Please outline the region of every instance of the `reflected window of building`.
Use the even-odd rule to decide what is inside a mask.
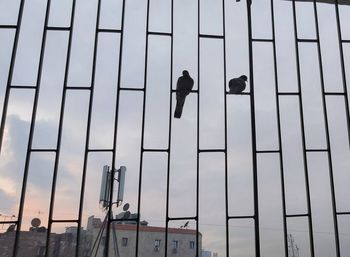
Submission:
[[[40,246],[38,249],[37,255],[38,257],[42,257],[45,256],[46,248],[45,246]]]
[[[173,240],[172,243],[172,253],[177,253],[178,245],[178,241],[177,240]]]
[[[155,251],[159,251],[160,249],[161,240],[160,239],[156,239],[154,242],[154,249]]]
[[[173,240],[172,242],[172,246],[174,246],[171,248],[176,249],[178,248],[178,241],[177,240]]]
[[[195,247],[195,241],[190,241],[189,244],[190,249],[194,249]]]
[[[126,247],[128,243],[128,238],[124,237],[122,239],[122,246]]]
[[[156,247],[160,247],[161,240],[160,239],[156,239],[154,243],[155,248]]]

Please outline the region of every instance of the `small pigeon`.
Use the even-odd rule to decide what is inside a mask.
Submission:
[[[245,90],[246,86],[247,76],[243,75],[237,78],[231,79],[229,82],[229,87],[230,89],[229,93],[232,94],[239,94],[243,92]]]
[[[188,227],[189,223],[189,222],[188,220],[185,224],[180,227],[180,228],[184,228]]]
[[[183,75],[178,78],[176,89],[176,99],[177,101],[174,116],[176,118],[181,118],[181,116],[186,97],[191,91],[193,87],[194,83],[193,79],[190,76],[188,71],[184,70],[182,73]]]
[[[184,225],[183,227],[186,228],[184,227],[188,227],[189,223],[189,221],[187,221]]]

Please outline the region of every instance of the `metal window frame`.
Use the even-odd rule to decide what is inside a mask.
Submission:
[[[144,75],[143,88],[129,88],[121,86],[121,76],[124,40],[125,0],[122,0],[121,29],[106,29],[100,28],[101,0],[97,0],[97,7],[91,80],[91,85],[87,87],[68,86],[68,76],[76,11],[76,0],[72,0],[70,23],[69,27],[57,27],[49,26],[49,19],[51,0],[47,0],[37,76],[35,85],[13,85],[12,80],[22,22],[25,0],[21,0],[16,25],[0,25],[0,29],[16,30],[14,38],[3,106],[3,113],[0,126],[0,152],[3,140],[11,89],[34,91],[34,96],[27,150],[26,154],[17,220],[11,221],[1,221],[0,224],[15,224],[17,227],[12,256],[16,257],[18,253],[31,154],[38,152],[55,154],[54,168],[52,182],[45,256],[49,256],[50,248],[50,237],[53,224],[58,223],[77,223],[77,232],[75,256],[80,256],[81,232],[83,208],[87,167],[89,153],[99,152],[112,153],[112,169],[116,168],[117,141],[120,95],[122,91],[132,91],[141,93],[143,97],[142,110],[142,119],[137,212],[140,213],[141,205],[143,160],[144,154],[150,152],[167,154],[165,252],[166,257],[168,253],[169,229],[169,221],[191,220],[196,222],[196,256],[200,257],[199,240],[199,224],[200,220],[199,205],[199,178],[200,174],[199,165],[200,154],[219,152],[224,154],[225,162],[225,207],[226,239],[226,255],[229,256],[230,237],[229,224],[231,220],[248,219],[254,221],[255,253],[256,257],[261,257],[258,190],[258,173],[257,160],[258,156],[268,154],[277,154],[279,158],[282,201],[284,253],[288,257],[288,230],[287,223],[289,218],[305,217],[308,221],[309,230],[310,256],[315,257],[313,222],[313,217],[311,204],[309,170],[307,157],[309,153],[317,152],[327,154],[334,230],[334,237],[336,249],[336,256],[340,257],[340,246],[338,216],[350,215],[350,212],[341,212],[337,209],[331,145],[326,101],[327,97],[338,97],[344,100],[347,123],[348,139],[350,145],[350,123],[349,104],[343,45],[350,42],[342,37],[338,0],[334,3],[340,55],[341,72],[343,83],[343,92],[326,92],[324,82],[324,76],[317,6],[317,1],[313,0],[313,6],[316,34],[316,39],[303,39],[298,37],[296,6],[296,0],[292,0],[294,43],[295,47],[298,88],[298,92],[279,92],[277,57],[275,34],[275,15],[274,0],[270,0],[272,39],[254,38],[252,32],[252,25],[251,0],[246,1],[247,12],[249,53],[249,74],[250,92],[244,94],[250,96],[250,102],[253,178],[254,214],[249,216],[229,216],[228,187],[228,151],[227,142],[228,134],[227,111],[227,94],[226,87],[227,81],[225,0],[222,0],[222,17],[223,35],[202,34],[200,30],[201,17],[200,12],[201,1],[197,0],[197,68],[198,88],[190,93],[197,94],[197,106],[196,171],[196,214],[192,217],[170,217],[169,210],[171,140],[172,130],[172,98],[176,91],[172,89],[173,77],[174,37],[174,0],[171,0],[171,25],[170,32],[149,31],[150,11],[150,0],[147,0]],[[62,130],[67,92],[72,90],[84,90],[89,92],[88,112],[83,167],[79,206],[78,218],[71,220],[58,220],[53,218],[56,185],[61,149]],[[62,98],[61,101],[57,143],[55,149],[33,148],[32,144],[34,132],[45,52],[47,31],[69,32]],[[120,35],[119,50],[117,92],[116,96],[113,147],[109,149],[95,149],[89,147],[91,123],[99,37],[99,33],[116,33]],[[201,56],[200,45],[203,38],[213,40],[221,40],[223,48],[224,78],[223,90],[224,94],[224,130],[225,146],[221,149],[203,149],[199,148],[200,136],[199,130],[200,124],[200,76]],[[149,42],[149,36],[170,37],[170,50],[171,54],[170,63],[169,99],[170,103],[169,114],[168,146],[164,149],[144,149],[145,119]],[[307,207],[307,213],[288,214],[286,208],[286,200],[281,125],[280,98],[289,96],[298,98],[302,140],[302,146]],[[257,149],[255,115],[254,74],[254,43],[271,44],[273,51],[273,63],[277,121],[278,143],[278,149],[273,150]],[[322,93],[322,107],[326,136],[326,147],[318,149],[308,149],[306,143],[304,109],[304,103],[302,99],[300,57],[299,48],[300,44],[316,44]],[[120,221],[113,218],[110,208],[107,217],[107,231],[105,243],[107,257],[109,252],[110,231],[115,221]],[[137,216],[137,223],[135,257],[139,255],[140,215]],[[114,183],[110,185],[112,192]],[[112,193],[109,200],[112,202]]]

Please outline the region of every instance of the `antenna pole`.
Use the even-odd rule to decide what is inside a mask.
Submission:
[[[290,235],[291,244],[292,252],[292,257],[295,257],[294,246],[294,237],[293,239],[292,235]]]
[[[118,244],[117,239],[116,232],[114,228],[112,228],[113,237],[114,247],[114,252],[118,255],[116,256],[120,257]]]
[[[297,244],[296,245],[292,234],[288,234],[288,239],[289,253],[292,255],[289,257],[299,257],[299,248]]]
[[[111,168],[107,165],[103,165],[103,169],[100,194],[100,205],[102,202],[102,206],[105,212],[106,211],[105,222],[101,231],[106,230],[106,239],[104,244],[103,257],[109,257],[109,247],[111,236],[110,231],[112,227],[112,232],[115,256],[116,254],[119,257],[119,252],[117,238],[114,228],[113,223],[113,213],[112,209],[114,203],[118,208],[123,201],[124,189],[126,167],[121,165],[119,169]],[[113,193],[114,189],[114,184],[115,180],[119,181],[118,182],[118,193],[117,198],[115,203],[114,201]],[[98,245],[100,244],[100,240],[97,238],[94,245],[99,241]],[[116,172],[118,174],[117,179],[116,176]]]
[[[117,170],[114,169],[114,167],[112,167],[111,172],[111,177],[109,189],[110,190],[108,207],[107,218],[107,226],[106,239],[104,252],[104,256],[107,257],[108,257],[108,253],[110,236],[111,220],[113,218],[112,215],[113,195],[113,190],[114,186],[115,174]],[[112,230],[114,229],[112,226]]]
[[[89,256],[90,257],[91,257],[93,253],[96,246],[97,242],[99,242],[97,246],[96,252],[98,252],[99,247],[101,239],[102,238],[106,223],[107,219],[107,214],[102,224],[95,241],[91,250],[91,252]]]

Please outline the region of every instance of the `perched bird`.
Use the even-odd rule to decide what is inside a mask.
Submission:
[[[189,222],[188,220],[185,224],[180,227],[180,228],[184,228],[188,227],[189,223]]]
[[[183,76],[179,77],[176,88],[176,99],[177,101],[174,116],[176,118],[181,118],[181,116],[186,97],[189,94],[193,87],[194,83],[193,79],[190,76],[188,71],[186,70],[182,71]]]
[[[229,82],[229,86],[230,90],[229,93],[234,94],[239,94],[243,92],[246,87],[247,76],[243,75],[237,78],[231,79]]]

